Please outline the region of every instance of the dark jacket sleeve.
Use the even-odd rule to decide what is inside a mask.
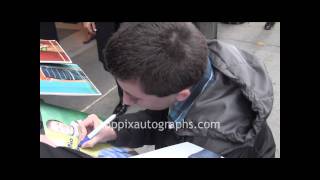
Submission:
[[[144,111],[140,111],[135,113],[127,114],[123,115],[118,118],[117,123],[118,127],[113,127],[116,132],[117,136],[116,140],[115,140],[111,142],[110,143],[116,146],[124,146],[132,148],[136,148],[140,147],[144,145],[153,145],[155,144],[154,139],[154,134],[156,130],[157,129],[147,128],[147,122],[148,120],[150,125],[153,122],[158,121],[162,118],[163,112],[164,111],[156,111],[146,110]],[[137,124],[139,124],[140,128],[137,128]],[[121,126],[123,128],[120,128],[120,124]]]

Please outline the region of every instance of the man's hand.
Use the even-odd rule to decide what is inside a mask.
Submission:
[[[95,35],[95,34],[97,30],[94,22],[83,22],[83,26],[88,30],[90,34]]]
[[[89,141],[86,142],[81,146],[82,148],[93,147],[98,143],[105,142],[110,140],[114,140],[116,138],[116,134],[114,130],[111,128],[107,126],[106,126],[94,137]],[[99,126],[100,123],[102,123],[98,117],[94,114],[92,114],[82,121],[79,121],[79,125],[80,135],[79,137],[80,141],[84,139],[86,135],[90,133],[92,131]]]

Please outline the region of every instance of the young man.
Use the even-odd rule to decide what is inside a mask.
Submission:
[[[135,104],[148,110],[120,116],[117,123],[144,122],[145,126],[137,127],[116,128],[106,127],[94,138],[83,145],[83,147],[92,147],[99,142],[110,141],[116,145],[134,147],[154,144],[156,149],[186,141],[193,143],[227,157],[274,157],[275,151],[275,145],[272,134],[266,122],[272,108],[273,100],[273,91],[271,81],[262,62],[246,52],[238,49],[231,45],[215,40],[207,41],[192,23],[123,23],[120,28],[111,38],[105,50],[105,62],[109,70],[114,76],[124,92],[123,103],[129,105]],[[90,129],[97,126],[99,121],[96,116],[91,116],[79,124],[82,132],[79,139],[83,139]],[[170,122],[176,127],[168,126],[161,130],[146,125],[146,123],[163,123]],[[215,126],[204,126],[204,124],[215,124]],[[189,124],[189,126],[181,126],[181,124]]]

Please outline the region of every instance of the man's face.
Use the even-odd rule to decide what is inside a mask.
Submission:
[[[163,97],[159,97],[154,95],[149,95],[144,93],[138,80],[128,80],[124,81],[117,79],[117,81],[119,85],[123,90],[123,103],[127,105],[133,105],[135,104],[143,108],[149,109],[152,110],[162,110],[167,108],[176,101],[176,98],[177,94],[173,94],[168,96]]]
[[[49,128],[54,131],[62,133],[68,135],[73,135],[74,132],[72,131],[74,131],[72,127],[72,126],[67,125],[61,122],[55,121],[50,121],[50,123],[48,127]]]

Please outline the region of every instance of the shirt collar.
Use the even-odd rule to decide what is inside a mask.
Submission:
[[[193,86],[192,87],[190,90],[191,91],[191,95],[184,101],[178,101],[173,104],[169,109],[168,116],[169,121],[177,122],[181,122],[185,120],[184,119],[194,101],[202,92],[207,86],[210,80],[212,80],[214,75],[210,57],[208,57],[208,61],[206,70],[199,82]]]

